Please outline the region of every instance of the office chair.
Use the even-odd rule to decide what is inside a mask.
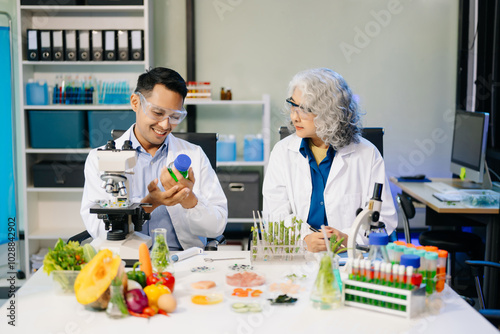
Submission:
[[[362,137],[366,139],[376,146],[382,157],[383,157],[383,136],[385,132],[384,128],[378,127],[372,127],[368,128],[363,128],[361,133]],[[290,135],[291,133],[287,126],[281,126],[279,130],[280,140],[281,140]]]
[[[456,252],[470,253],[473,258],[481,258],[484,253],[484,245],[480,237],[475,234],[461,231],[447,230],[430,230],[421,233],[419,237],[420,244],[424,246],[435,246],[441,249],[448,251],[449,255],[448,260],[448,271],[447,276],[451,277],[452,286],[455,275],[455,270]],[[404,232],[406,243],[411,241],[410,233],[409,220],[415,216],[415,209],[411,197],[405,194],[398,193],[397,200],[400,211],[403,215]]]
[[[476,290],[480,307],[479,312],[481,314],[496,327],[500,327],[500,310],[494,309],[488,309],[485,302],[481,286],[482,269],[485,267],[489,267],[495,270],[500,270],[500,263],[496,263],[487,261],[480,261],[466,260],[465,263],[469,265],[471,268],[472,273],[474,277]]]
[[[216,133],[174,133],[174,136],[185,140],[201,147],[207,156],[215,171],[216,165],[216,145],[218,134]],[[205,247],[205,251],[215,251],[218,249],[218,245],[227,243],[223,234],[215,238],[207,238],[207,243]],[[69,238],[68,241],[77,241],[80,243],[91,237],[87,230],[80,233]],[[111,131],[112,140],[116,140],[126,132],[126,130],[121,130],[115,129]]]

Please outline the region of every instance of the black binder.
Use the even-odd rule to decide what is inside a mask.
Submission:
[[[77,53],[78,53],[77,59],[80,61],[89,61],[90,59],[90,31],[88,30],[78,30],[78,49]]]
[[[132,60],[139,61],[144,59],[144,55],[143,30],[131,30],[130,32],[129,30],[130,46],[130,59]]]
[[[34,61],[39,60],[39,49],[38,34],[38,30],[28,29],[27,32],[27,60]]]
[[[103,50],[102,35],[102,31],[100,30],[93,30],[91,36],[91,46],[92,60],[95,61],[102,61],[103,59]]]
[[[64,50],[65,56],[65,60],[70,61],[74,61],[77,59],[76,46],[76,31],[74,30],[65,30],[64,33],[64,40],[65,52]]]
[[[52,60],[52,56],[51,35],[51,31],[47,30],[41,30],[40,32],[39,30],[40,50],[40,60],[45,61],[50,61]]]
[[[112,30],[106,30],[108,31],[104,31],[104,60],[110,61],[115,60],[116,60],[116,31]]]
[[[129,44],[128,31],[126,30],[118,30],[117,33],[118,54],[118,60],[122,61],[129,60]]]
[[[64,58],[63,37],[63,31],[61,30],[53,30],[52,33],[52,48],[53,60],[56,61],[62,61]]]

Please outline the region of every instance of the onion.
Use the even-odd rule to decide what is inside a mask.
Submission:
[[[138,313],[142,313],[144,309],[144,308],[148,306],[148,299],[145,293],[142,289],[131,289],[133,290],[129,290],[126,294],[126,300],[127,306],[130,311]]]

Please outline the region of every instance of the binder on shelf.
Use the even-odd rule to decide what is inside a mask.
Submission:
[[[44,61],[48,61],[52,60],[52,56],[51,35],[51,31],[47,30],[41,30],[43,31],[39,31],[40,35],[40,60]]]
[[[123,61],[129,60],[129,50],[128,31],[126,30],[118,30],[117,33],[118,54],[118,60]]]
[[[78,30],[78,54],[77,59],[80,61],[89,61],[90,59],[90,31],[88,30]]]
[[[138,61],[139,60],[143,60],[144,58],[143,30],[131,30],[130,32],[129,30],[130,38],[130,59]]]
[[[64,59],[63,46],[63,31],[61,30],[53,30],[52,33],[52,46],[53,60],[56,61],[61,61]]]
[[[76,51],[76,31],[74,30],[65,30],[64,33],[64,41],[65,49],[64,54],[64,59],[68,61],[75,61],[76,59],[77,52]]]
[[[93,30],[91,36],[91,46],[92,60],[95,61],[102,61],[103,59],[103,50],[102,35],[102,31],[100,30]]]
[[[108,31],[104,31],[104,60],[116,60],[116,31],[112,30],[106,30]]]
[[[31,29],[27,29],[27,60],[34,61],[39,60],[38,35],[38,31],[36,30]]]

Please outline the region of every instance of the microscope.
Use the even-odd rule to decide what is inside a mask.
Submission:
[[[104,149],[98,149],[97,153],[98,161],[98,167],[102,174],[101,175],[102,182],[101,187],[105,189],[107,193],[111,194],[112,199],[99,200],[94,206],[90,208],[90,213],[98,215],[98,218],[103,220],[107,234],[106,240],[97,246],[100,250],[106,248],[111,250],[123,259],[137,259],[139,246],[142,243],[146,243],[150,247],[152,243],[151,237],[138,232],[142,230],[142,226],[146,221],[150,219],[150,214],[145,212],[143,208],[151,205],[144,203],[132,203],[129,199],[127,190],[128,184],[128,180],[126,174],[133,174],[132,168],[136,165],[137,160],[136,151],[133,149],[131,141],[126,140],[121,150],[115,148],[115,141],[109,140]]]
[[[350,237],[348,240],[347,250],[348,254],[349,262],[357,258],[362,258],[362,254],[356,250],[359,249],[363,249],[364,247],[356,245],[356,238],[360,228],[365,231],[363,236],[368,237],[371,231],[381,229],[385,229],[385,225],[383,222],[379,222],[382,199],[381,199],[383,184],[375,183],[373,195],[364,209],[359,208],[357,211],[357,216],[351,228]]]

